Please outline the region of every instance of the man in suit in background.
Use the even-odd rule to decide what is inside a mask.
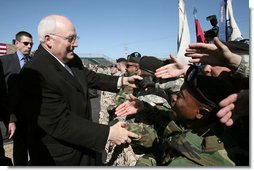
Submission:
[[[24,127],[22,124],[22,119],[21,114],[19,109],[20,101],[18,89],[18,79],[19,73],[21,69],[30,59],[30,55],[33,44],[32,35],[25,31],[21,31],[16,34],[15,43],[17,50],[15,53],[6,55],[0,57],[0,60],[2,64],[3,72],[5,80],[6,89],[8,97],[8,102],[9,110],[11,115],[10,117],[10,121],[12,124],[15,120],[17,128],[13,138],[14,141],[13,146],[13,153],[14,165],[23,166],[28,164],[28,157],[25,139],[24,134]],[[17,119],[16,121],[15,116]]]
[[[3,69],[1,59],[0,62],[0,111],[0,121],[3,121],[5,126],[6,126],[8,135],[8,138],[11,139],[15,131],[16,126],[15,125],[14,120],[10,120],[10,114],[7,104],[8,106],[8,99],[7,95],[5,82],[4,77]],[[3,142],[3,138],[1,128],[0,126],[0,166],[12,166],[12,160],[9,158],[5,156],[5,151]]]
[[[22,108],[27,127],[29,153],[31,165],[47,166],[54,165],[90,166],[95,165],[95,159],[96,151],[101,152],[104,150],[107,140],[118,145],[131,142],[131,138],[139,138],[138,135],[128,131],[126,123],[119,122],[112,126],[99,124],[92,121],[90,99],[88,95],[88,88],[93,88],[97,89],[117,92],[121,85],[130,85],[134,86],[135,79],[143,79],[139,76],[127,77],[121,77],[99,74],[89,70],[83,66],[82,62],[78,56],[74,53],[74,49],[78,46],[77,42],[78,38],[75,27],[69,19],[63,16],[55,15],[50,15],[41,20],[38,27],[38,32],[40,44],[33,58],[20,72],[20,91],[22,99]]]

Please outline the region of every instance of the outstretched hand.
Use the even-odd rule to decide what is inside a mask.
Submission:
[[[171,63],[161,67],[156,70],[155,76],[161,78],[165,79],[168,78],[172,78],[179,77],[179,76],[184,74],[187,70],[187,68],[190,66],[180,63],[180,61],[171,54],[170,53],[170,58],[172,59],[174,63]]]
[[[214,40],[214,44],[198,43],[194,43],[189,45],[189,48],[186,49],[187,54],[186,52],[185,56],[193,58],[188,61],[191,63],[200,63],[212,65],[229,67],[229,68],[233,69],[238,67],[241,61],[241,56],[234,53],[230,51],[230,49],[220,41],[218,37],[216,37],[212,40]]]
[[[136,97],[130,94],[130,100],[128,100],[123,103],[116,108],[115,113],[118,116],[123,116],[136,114],[138,112],[138,108],[137,101]]]
[[[217,117],[221,118],[220,119],[220,122],[226,124],[224,125],[229,126],[233,125],[234,121],[234,119],[238,119],[237,118],[245,115],[249,115],[249,90],[243,90],[239,93],[232,94],[223,100],[219,103],[220,107],[222,107],[217,113]]]

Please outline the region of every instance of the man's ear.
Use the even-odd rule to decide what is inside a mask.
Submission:
[[[196,116],[197,119],[201,119],[207,115],[211,110],[205,107],[200,107],[199,111]]]
[[[49,36],[51,35],[45,35],[44,39],[44,43],[50,48],[52,47],[52,42],[53,38],[51,37]]]
[[[18,40],[15,40],[15,45],[19,44],[18,43]]]

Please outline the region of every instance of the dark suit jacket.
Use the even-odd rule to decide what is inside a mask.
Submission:
[[[1,59],[0,62],[0,121],[2,121],[6,124],[4,125],[8,124],[10,117],[10,113],[7,106],[8,102],[7,99],[8,99],[6,87],[4,76],[3,68]],[[1,140],[1,136],[0,138]]]
[[[4,82],[5,85],[0,86],[2,87],[4,86],[4,90],[7,95],[5,98],[7,97],[8,105],[9,115],[7,120],[5,119],[4,118],[4,122],[12,122],[16,121],[16,116],[15,118],[14,112],[15,114],[19,111],[17,111],[18,99],[18,85],[17,87],[18,79],[18,75],[21,69],[18,58],[17,53],[13,53],[15,54],[11,54],[5,55],[0,57],[0,61],[1,67],[0,65],[1,73],[1,77],[4,77],[5,83]],[[11,116],[10,114],[11,112]]]
[[[20,75],[20,84],[23,108],[28,128],[28,133],[29,151],[32,165],[94,165],[95,151],[103,151],[109,134],[109,126],[99,124],[92,122],[90,99],[88,95],[88,88],[92,88],[117,92],[117,83],[118,77],[113,77],[93,72],[84,67],[79,57],[75,56],[68,64],[74,74],[74,77],[49,53],[40,45],[33,58],[26,66],[22,68]]]

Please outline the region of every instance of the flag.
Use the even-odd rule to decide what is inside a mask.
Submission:
[[[206,42],[204,35],[204,34],[200,25],[200,23],[196,16],[197,12],[197,10],[195,7],[193,12],[195,20],[196,35],[197,42],[207,43]]]
[[[218,36],[220,40],[225,42],[227,41],[226,34],[226,5],[225,1],[227,0],[222,0],[220,5],[219,22],[219,32]]]
[[[0,55],[4,55],[7,54],[7,45],[3,43],[0,43]]]
[[[229,20],[229,24],[231,29],[231,33],[228,38],[228,41],[242,40],[243,38],[240,30],[235,20],[233,15],[232,0],[227,0],[227,17],[226,15],[228,22]]]
[[[189,62],[187,61],[190,59],[184,56],[186,49],[190,43],[190,35],[188,23],[185,7],[185,1],[183,0],[178,0],[178,10],[179,14],[178,29],[177,49],[177,55],[176,55],[180,62],[184,64],[188,64]]]

